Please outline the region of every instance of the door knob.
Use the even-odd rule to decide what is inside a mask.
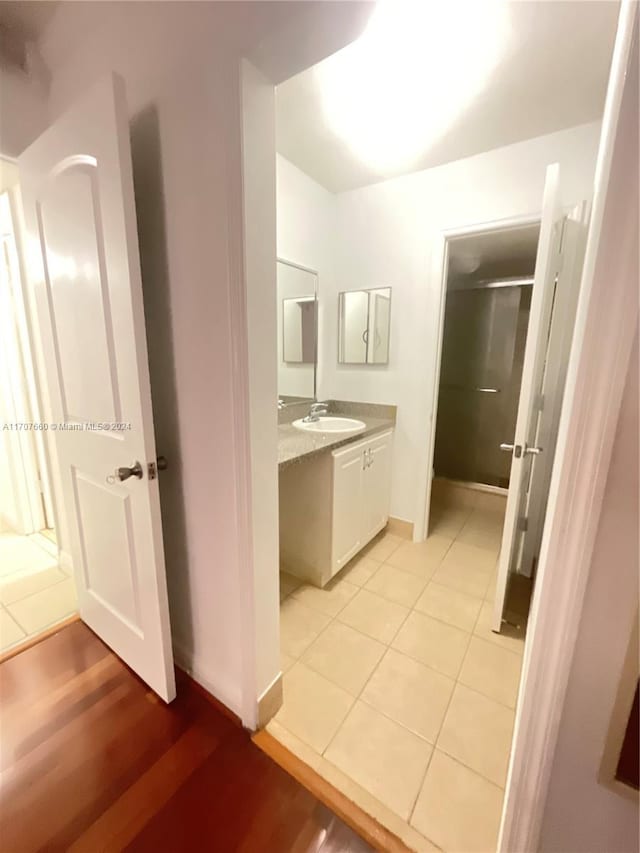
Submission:
[[[519,444],[500,443],[500,450],[508,452],[513,452],[514,458],[520,458],[522,454],[522,448]]]
[[[120,481],[124,481],[133,476],[141,480],[143,476],[143,470],[140,462],[136,461],[132,467],[120,467],[115,470],[116,478]]]
[[[157,470],[162,471],[166,470],[168,466],[167,458],[161,455],[157,457]]]
[[[525,444],[524,452],[525,454],[536,455],[540,454],[543,450],[543,448],[539,447],[530,447],[526,445]]]

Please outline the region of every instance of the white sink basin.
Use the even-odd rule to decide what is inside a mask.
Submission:
[[[293,421],[293,426],[298,429],[305,431],[316,433],[347,434],[354,434],[363,431],[366,427],[365,423],[359,420],[345,417],[322,416],[316,421],[311,421],[305,422],[303,418]]]

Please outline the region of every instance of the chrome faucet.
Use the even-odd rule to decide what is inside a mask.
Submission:
[[[324,402],[315,402],[311,404],[309,414],[302,420],[305,422],[315,422],[319,421],[321,415],[328,415],[328,403]]]

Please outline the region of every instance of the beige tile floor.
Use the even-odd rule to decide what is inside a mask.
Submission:
[[[267,728],[279,740],[416,850],[442,849],[450,853],[486,853],[495,849],[510,747],[522,657],[527,606],[526,587],[517,591],[516,611],[508,619],[521,626],[496,636],[490,629],[495,574],[504,512],[503,498],[465,490],[464,500],[435,505],[431,533],[426,543],[416,544],[384,532],[359,555],[323,591],[303,584],[289,574],[281,574],[281,643],[285,703]]]
[[[73,579],[60,568],[54,550],[37,536],[22,536],[6,530],[0,533],[0,652],[6,651],[13,646],[23,642],[75,612],[77,608],[77,602]]]

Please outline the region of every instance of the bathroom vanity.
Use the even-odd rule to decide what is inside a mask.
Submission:
[[[338,440],[307,453],[280,466],[279,487],[280,533],[280,554],[281,568],[311,584],[322,587],[387,524],[389,513],[394,418],[370,418],[365,418],[366,432],[346,440]]]
[[[279,257],[277,264],[278,372],[278,435],[280,568],[307,582],[323,588],[387,523],[389,514],[392,462],[392,441],[396,418],[396,406],[318,399],[317,371],[319,352],[319,278],[316,270]],[[390,343],[391,287],[387,285],[364,290],[344,291],[338,297],[338,363],[365,371],[382,369],[389,361]]]

